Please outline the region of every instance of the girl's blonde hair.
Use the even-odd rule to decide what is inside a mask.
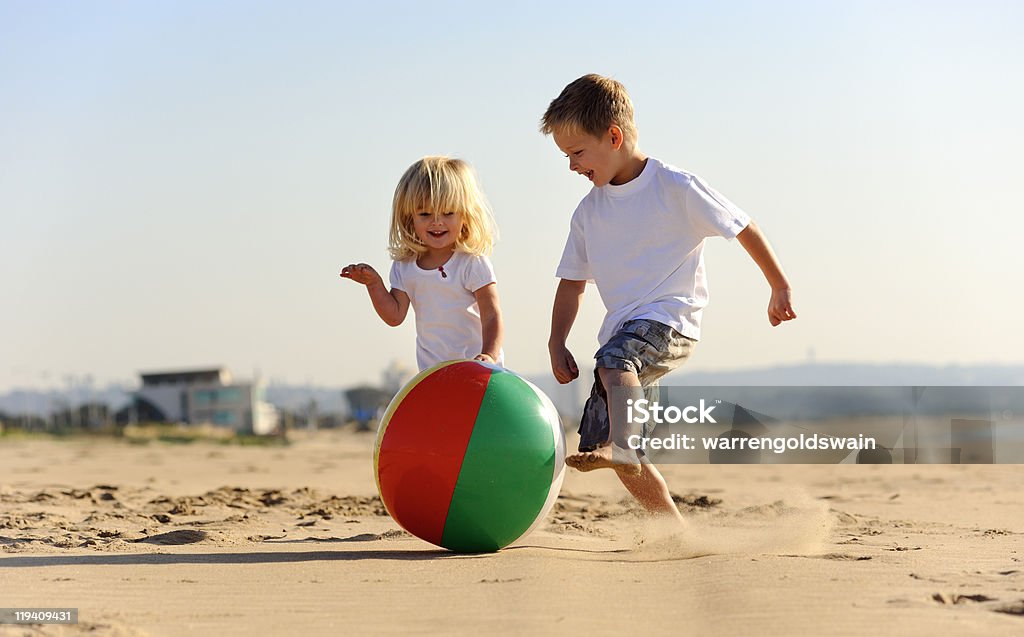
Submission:
[[[402,260],[419,255],[427,250],[415,234],[413,227],[413,214],[426,211],[438,214],[448,211],[461,213],[463,223],[462,231],[456,242],[456,249],[475,255],[490,255],[497,234],[490,208],[479,186],[473,170],[468,163],[462,160],[443,156],[428,156],[417,161],[408,168],[401,178],[394,195],[388,250],[393,259]]]

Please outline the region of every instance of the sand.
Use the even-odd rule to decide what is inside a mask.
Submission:
[[[0,626],[0,635],[241,635],[617,633],[748,635],[1024,635],[1024,511],[1020,495],[1022,466],[678,465],[662,467],[688,523],[681,528],[647,518],[628,498],[611,471],[568,472],[560,499],[543,526],[519,543],[494,555],[457,555],[435,548],[399,530],[376,498],[371,461],[372,435],[333,431],[298,437],[288,447],[242,447],[210,443],[137,445],[109,440],[50,440],[0,439],[0,607],[78,607],[78,626]]]

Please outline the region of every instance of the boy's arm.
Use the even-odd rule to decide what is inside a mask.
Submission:
[[[503,322],[497,292],[497,287],[495,283],[491,283],[475,291],[474,295],[477,302],[480,314],[482,330],[482,346],[481,353],[474,359],[492,363],[497,362],[503,339]]]
[[[365,285],[375,311],[382,320],[390,326],[399,326],[407,316],[410,300],[407,294],[402,290],[396,289],[388,290],[379,274],[369,265],[361,263],[359,264],[351,264],[343,268],[340,274],[341,278],[347,278]]]
[[[552,371],[559,383],[564,384],[570,382],[579,376],[578,368],[572,354],[566,347],[566,340],[578,313],[586,285],[586,281],[561,279],[557,289],[553,305],[550,337],[548,346],[551,360]]]
[[[776,326],[785,321],[795,319],[797,316],[792,306],[792,293],[789,282],[778,260],[766,238],[755,223],[751,221],[747,227],[737,235],[737,239],[761,270],[772,289],[768,310],[768,317],[772,326]]]

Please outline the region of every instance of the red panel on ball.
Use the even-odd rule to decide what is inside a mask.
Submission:
[[[378,454],[378,477],[382,498],[396,521],[422,539],[440,545],[449,508],[465,454],[492,371],[488,367],[471,362],[452,364],[438,370],[422,380],[408,393],[392,416],[383,437]]]

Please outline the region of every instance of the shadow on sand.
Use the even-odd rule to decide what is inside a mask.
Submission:
[[[366,560],[415,561],[481,559],[526,549],[541,549],[562,552],[575,552],[605,554],[623,553],[623,550],[600,551],[527,545],[506,548],[498,553],[455,553],[442,549],[410,550],[300,551],[276,552],[192,553],[158,553],[103,555],[57,555],[10,557],[0,557],[0,571],[6,568],[31,568],[57,566],[123,566],[197,564],[237,564],[241,565],[328,561],[361,561]]]

